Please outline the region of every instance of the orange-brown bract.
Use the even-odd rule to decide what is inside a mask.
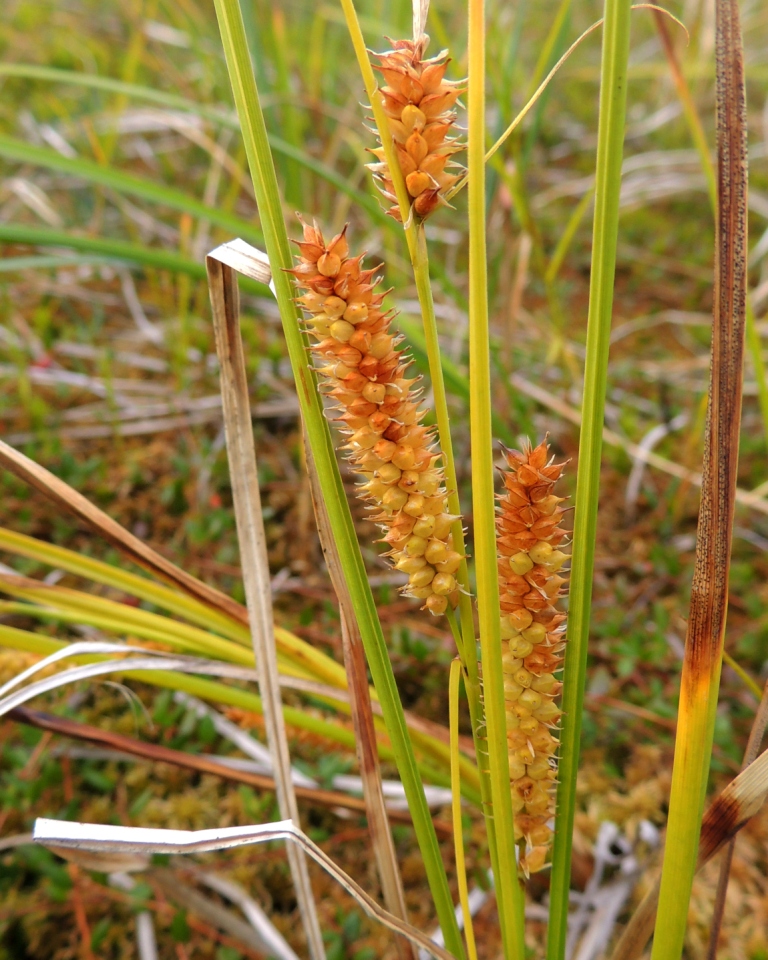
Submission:
[[[563,501],[552,492],[564,466],[549,460],[546,440],[533,450],[527,443],[523,451],[504,451],[509,468],[504,474],[505,493],[501,497],[497,520],[499,563],[502,651],[507,735],[516,838],[527,843],[521,866],[527,875],[545,866],[552,834],[557,741],[552,733],[561,714],[554,700],[562,687],[553,675],[561,663],[566,617],[555,608],[565,580],[558,573],[568,558],[558,547],[566,534],[561,525]]]
[[[298,265],[292,272],[305,292],[298,301],[309,315],[307,320],[322,386],[336,402],[347,439],[345,448],[355,471],[364,479],[359,489],[374,511],[372,518],[383,527],[392,563],[409,578],[403,593],[421,599],[429,611],[438,616],[459,599],[455,575],[462,558],[454,549],[450,529],[455,517],[448,514],[443,474],[431,430],[420,424],[425,412],[418,408],[419,392],[413,389],[415,380],[406,376],[408,360],[404,358],[398,335],[389,329],[394,315],[381,310],[383,294],[376,291],[378,269],[363,269],[362,256],[350,257],[345,230],[326,244],[320,229],[305,224]]]
[[[451,134],[455,128],[456,114],[451,110],[463,90],[460,83],[445,81],[444,76],[449,61],[446,50],[430,60],[422,59],[429,39],[424,35],[419,41],[402,40],[394,41],[392,50],[376,55],[379,60],[378,70],[382,73],[385,83],[381,91],[397,155],[406,185],[413,213],[422,221],[444,201],[445,194],[464,172],[464,168],[450,159],[465,148]],[[380,183],[381,194],[394,205],[387,211],[397,220],[402,219],[383,146],[372,151],[380,162],[370,165]]]

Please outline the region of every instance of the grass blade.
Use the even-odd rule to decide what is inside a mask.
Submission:
[[[236,115],[219,107],[207,105],[173,94],[141,85],[92,74],[29,64],[6,64],[0,64],[0,76],[16,77],[84,87],[117,94],[122,97],[154,103],[159,106],[196,115],[215,124],[239,131],[240,127]],[[300,165],[328,183],[364,208],[373,220],[399,232],[399,228],[385,213],[379,204],[366,193],[355,188],[349,180],[320,160],[274,134],[269,134],[271,150]]]
[[[724,915],[726,897],[735,846],[735,839],[730,839],[721,861],[710,932],[707,960],[716,960],[719,935]],[[742,770],[746,768],[757,758],[768,722],[768,682],[766,682],[758,709],[753,722],[742,762]]]
[[[391,930],[406,937],[429,954],[442,960],[454,960],[450,953],[432,941],[418,929],[394,917],[382,908],[347,874],[290,820],[245,827],[233,827],[209,830],[192,831],[113,826],[38,818],[35,823],[34,841],[56,848],[69,848],[74,851],[115,852],[135,851],[147,854],[201,853],[284,839],[292,842],[310,856],[352,896],[367,914]]]
[[[746,824],[759,812],[768,796],[768,751],[765,751],[732,781],[715,800],[707,811],[703,819],[695,868],[697,872],[729,843]],[[638,960],[643,953],[652,933],[660,892],[660,883],[658,879],[636,909],[614,950],[610,960]]]
[[[373,714],[368,683],[364,648],[330,528],[330,523],[322,498],[311,449],[305,436],[304,441],[311,493],[320,541],[325,561],[339,604],[343,654],[350,696],[351,712],[356,738],[356,750],[368,820],[368,825],[385,903],[389,912],[407,922],[407,911],[403,887],[382,788]],[[410,946],[398,938],[397,945],[401,960],[416,959]]]
[[[142,541],[129,532],[80,494],[51,473],[4,442],[0,440],[0,464],[49,499],[88,525],[132,560],[156,576],[238,623],[247,624],[247,613],[241,605],[229,597],[192,576],[163,557]]]
[[[235,270],[218,260],[215,251],[206,258],[220,376],[225,431],[242,572],[268,741],[275,771],[278,805],[281,817],[300,823],[293,785],[287,736],[283,722],[272,614],[271,587],[250,408],[248,380],[240,326],[239,295]],[[289,849],[288,856],[302,920],[312,960],[324,960],[325,951],[305,857],[296,849]]]
[[[713,739],[725,627],[741,413],[746,295],[747,215],[747,161],[746,110],[739,12],[736,0],[716,0],[718,188],[714,314],[709,401],[705,439],[702,492],[693,581],[681,687],[666,846],[652,960],[677,960],[682,953],[692,882]]]
[[[562,960],[565,950],[569,904],[572,838],[589,631],[605,400],[618,228],[618,215],[625,120],[631,7],[628,0],[606,0],[601,75],[596,175],[596,185],[584,393],[576,491],[569,608],[562,705],[564,714],[561,734],[560,785],[558,791],[547,952],[547,960]]]
[[[477,585],[477,599],[490,782],[496,854],[493,866],[505,960],[522,960],[525,955],[523,893],[518,880],[507,741],[500,627],[500,607],[497,559],[492,424],[491,415],[489,316],[487,288],[485,165],[485,6],[483,0],[469,0],[468,105],[469,321],[469,364],[473,515],[475,536],[474,549]]]
[[[29,163],[49,169],[152,202],[189,214],[237,235],[246,236],[255,243],[261,243],[261,234],[249,222],[205,205],[182,191],[122,172],[85,159],[73,159],[63,156],[55,151],[37,147],[4,135],[0,135],[0,156],[22,163]]]
[[[459,759],[459,697],[461,674],[461,665],[459,659],[454,659],[451,664],[449,679],[449,698],[451,749],[451,777],[453,834],[458,887],[469,960],[477,960],[477,953],[472,914],[470,910],[463,837],[463,828],[461,810],[461,792]]]
[[[293,287],[288,271],[292,265],[275,173],[258,93],[252,71],[238,0],[216,0],[216,9],[227,64],[254,185],[265,241],[302,413],[318,473],[319,482],[365,648],[367,659],[406,793],[436,910],[449,950],[462,959],[464,952],[445,872],[414,755],[382,631],[369,586],[337,464],[328,423],[324,416],[316,382],[307,354],[307,338],[301,334]]]

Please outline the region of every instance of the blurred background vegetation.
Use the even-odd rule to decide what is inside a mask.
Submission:
[[[0,435],[57,474],[174,562],[243,600],[203,263],[205,251],[237,234],[258,244],[260,231],[213,13],[205,0],[7,0],[0,22]],[[713,222],[706,181],[651,13],[639,9],[634,16],[615,310],[600,521],[575,882],[584,885],[600,820],[612,819],[633,839],[642,818],[663,825],[698,502],[695,474],[700,465],[712,297]],[[570,58],[529,117],[491,163],[488,187],[489,263],[498,439],[549,436],[556,453],[576,457],[586,315],[600,36],[595,32]],[[386,264],[386,284],[407,332],[417,320],[416,298],[398,226],[382,213],[364,165],[370,158],[362,87],[338,6],[324,2],[244,0],[243,7],[290,223],[298,210],[332,232],[349,222],[353,247]],[[194,910],[183,892],[197,881],[178,864],[176,887],[150,874],[130,894],[110,888],[104,876],[65,866],[44,850],[22,845],[0,853],[0,958],[134,957],[132,915],[147,905],[154,911],[161,957],[232,959],[256,954]],[[274,815],[274,798],[169,767],[106,759],[40,732],[3,722],[0,789],[2,836],[24,834],[36,815],[194,828],[261,821]],[[244,289],[244,324],[277,616],[296,633],[341,659],[336,601],[322,565],[297,429],[297,408],[274,303],[266,290]],[[726,650],[759,686],[768,668],[768,514],[765,429],[754,366],[747,366],[739,485],[758,494],[757,507],[738,507]],[[602,14],[600,3],[489,2],[489,129],[498,136],[570,43]],[[405,707],[445,724],[451,639],[446,628],[401,597],[360,510],[360,530]],[[85,721],[194,752],[233,753],[207,721],[149,687],[100,684],[69,688],[46,706]],[[469,477],[466,408],[466,226],[462,194],[455,210],[441,210],[429,222],[435,299],[447,358],[460,481]],[[768,8],[758,0],[743,2],[750,129],[751,286],[758,333],[765,338],[768,301]],[[730,957],[768,958],[766,818],[739,841],[724,935]],[[710,143],[714,147],[713,10],[709,0],[674,0],[669,7],[689,28],[668,27]],[[0,524],[118,563],[116,554],[5,473],[0,476]],[[295,906],[281,850],[206,857],[206,866],[240,880],[290,939],[296,935]],[[330,958],[389,956],[393,943],[316,873]],[[713,767],[715,782],[737,771],[757,701],[743,676],[725,669]],[[365,886],[376,889],[363,824],[308,807],[309,832]],[[465,10],[452,0],[437,0],[427,21],[434,51],[451,48],[451,78],[464,76]],[[370,48],[410,33],[410,4],[369,0],[358,6]],[[321,784],[354,767],[354,755],[294,731],[296,761]],[[426,930],[433,923],[411,830],[395,827],[413,921]],[[692,958],[703,938],[717,870],[697,881],[689,946]],[[472,881],[485,884],[480,822],[467,811]],[[3,682],[29,662],[29,656],[3,651],[0,666]],[[493,917],[477,932],[485,957],[495,955]],[[664,460],[643,469],[633,452],[638,443]],[[14,570],[32,576],[43,569],[14,557]]]

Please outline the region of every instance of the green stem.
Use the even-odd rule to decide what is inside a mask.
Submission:
[[[448,505],[450,512],[458,517],[452,529],[454,547],[461,554],[465,554],[465,546],[454,456],[446,391],[441,360],[424,225],[415,223],[411,213],[410,200],[397,156],[382,98],[369,57],[358,18],[352,0],[341,0],[343,12],[384,151],[397,198],[416,285],[424,329],[427,358],[432,386],[439,438],[448,492]],[[469,676],[478,678],[475,633],[470,595],[467,563],[463,561],[457,573],[457,580],[463,591],[460,600],[460,620],[466,659],[463,663]]]
[[[575,508],[568,627],[563,690],[563,719],[555,839],[554,843],[547,960],[562,960],[565,953],[569,900],[572,839],[589,632],[603,428],[616,255],[626,101],[631,0],[606,0],[602,60],[596,172],[596,189],[584,391]]]
[[[469,329],[470,411],[473,509],[478,606],[491,795],[496,846],[495,880],[505,960],[523,960],[525,955],[522,889],[518,881],[507,742],[500,628],[500,608],[497,559],[490,370],[485,207],[485,0],[470,0],[468,55],[469,70],[468,93]]]
[[[429,884],[448,950],[462,960],[465,954],[437,838],[430,815],[387,650],[342,484],[328,422],[324,415],[316,380],[308,359],[306,337],[301,333],[293,285],[289,273],[292,262],[265,124],[247,48],[241,12],[237,0],[215,0],[216,10],[238,115],[240,119],[268,255],[302,413],[342,567],[355,610],[370,670],[412,816]]]

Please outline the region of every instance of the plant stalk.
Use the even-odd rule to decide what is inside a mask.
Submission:
[[[464,960],[465,954],[442,859],[412,747],[384,639],[342,483],[329,427],[324,415],[316,381],[309,359],[307,339],[301,332],[293,285],[287,271],[293,267],[264,119],[248,53],[241,12],[237,0],[216,0],[216,10],[237,110],[240,119],[276,294],[301,408],[333,534],[356,615],[367,658],[413,820],[429,884],[447,948],[460,960]]]
[[[495,880],[505,960],[523,960],[525,954],[524,935],[523,894],[518,878],[507,743],[500,628],[500,606],[497,561],[492,423],[491,417],[490,346],[487,282],[485,170],[485,0],[470,0],[468,40],[468,99],[469,326],[470,419],[477,598],[483,670],[483,686],[492,807],[496,847]]]
[[[564,960],[567,931],[573,826],[590,619],[606,385],[614,285],[626,105],[631,5],[629,0],[605,0],[596,172],[596,189],[582,421],[578,462],[567,640],[564,669],[563,716],[556,823],[551,884],[547,960]]]

